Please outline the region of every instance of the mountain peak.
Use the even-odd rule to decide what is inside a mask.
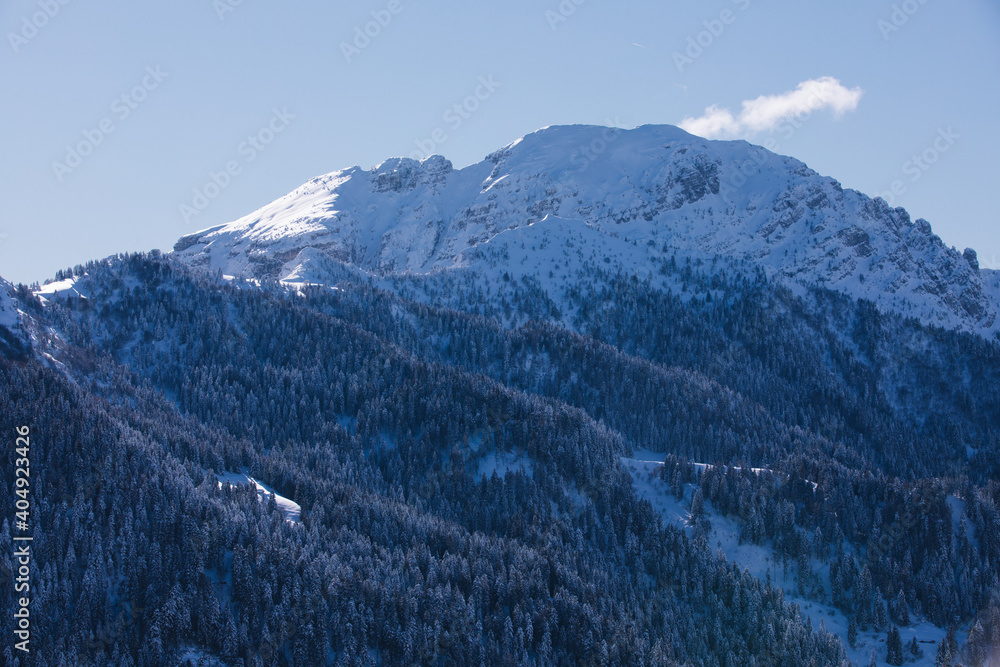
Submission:
[[[820,285],[874,302],[881,308],[917,317],[927,323],[989,335],[1000,329],[996,281],[979,268],[973,250],[962,254],[945,246],[923,219],[912,223],[906,211],[841,186],[836,180],[818,175],[801,162],[743,141],[709,141],[668,125],[647,125],[632,129],[584,125],[545,127],[505,146],[479,163],[458,170],[443,156],[389,159],[370,170],[354,168],[321,176],[244,218],[181,238],[174,250],[183,260],[245,278],[301,279],[308,272],[313,282],[324,282],[323,271],[303,271],[304,261],[319,267],[326,261],[344,263],[375,274],[417,274],[469,267],[467,250],[505,233],[523,229],[549,216],[569,220],[588,231],[634,243],[638,249],[650,241],[691,257],[722,257],[751,262],[788,284]],[[646,260],[639,249],[635,260],[619,266],[630,271]]]

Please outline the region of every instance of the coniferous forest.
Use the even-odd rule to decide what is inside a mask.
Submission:
[[[506,274],[495,283],[461,271],[375,280],[344,265],[337,285],[296,286],[228,279],[155,253],[118,256],[68,269],[55,277],[76,289],[42,296],[22,285],[11,294],[22,314],[18,327],[0,327],[0,431],[11,448],[19,425],[31,428],[31,656],[4,642],[2,665],[100,666],[217,665],[707,665],[725,667],[857,664],[871,652],[878,664],[992,665],[1000,661],[1000,342],[937,328],[818,287],[794,294],[746,264],[699,261],[664,253],[659,272],[676,287],[664,290],[598,261],[556,294],[534,279]],[[12,512],[0,523],[0,571],[16,561]],[[0,594],[4,638],[14,637],[17,597],[7,584]],[[7,456],[0,505],[15,507],[14,460]]]

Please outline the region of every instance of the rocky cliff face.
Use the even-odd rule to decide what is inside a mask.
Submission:
[[[374,274],[417,274],[468,266],[477,254],[465,252],[503,234],[506,240],[550,216],[578,225],[582,235],[598,233],[642,248],[651,241],[684,255],[749,261],[789,284],[820,284],[929,323],[989,335],[1000,330],[995,272],[979,268],[974,251],[958,252],[944,245],[925,220],[912,221],[905,211],[841,186],[835,180],[818,175],[798,161],[743,142],[706,141],[669,126],[649,126],[628,130],[585,126],[551,127],[524,137],[474,165],[458,170],[440,155],[420,162],[403,158],[391,159],[370,170],[354,168],[322,176],[240,220],[184,237],[175,246],[175,255],[190,263],[244,278],[274,278],[297,282],[327,282],[323,266],[340,261]],[[622,270],[632,270],[644,261],[639,250]]]

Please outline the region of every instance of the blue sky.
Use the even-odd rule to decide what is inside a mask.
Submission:
[[[849,0],[834,2],[693,1],[511,0],[501,3],[401,0],[332,3],[315,0],[181,0],[171,3],[65,0],[10,0],[0,5],[0,69],[6,101],[0,108],[0,199],[0,275],[16,282],[42,281],[61,268],[118,252],[170,247],[183,234],[236,219],[320,174],[355,165],[369,167],[393,156],[433,151],[464,167],[530,131],[552,124],[676,124],[702,116],[708,107],[731,112],[727,133],[769,146],[870,195],[885,193],[917,217],[927,218],[947,244],[977,249],[983,266],[1000,263],[1000,208],[994,202],[1000,157],[1000,5],[992,0]],[[805,81],[832,80],[855,98],[825,99],[808,113],[761,125],[747,122],[742,103],[772,95],[779,109]]]

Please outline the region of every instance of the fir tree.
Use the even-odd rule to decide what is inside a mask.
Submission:
[[[919,645],[917,638],[914,636],[908,646],[908,652],[911,660],[916,661],[924,655],[923,651]]]
[[[893,625],[889,629],[886,641],[886,662],[890,665],[899,666],[903,664],[903,649],[900,634],[897,628]]]

